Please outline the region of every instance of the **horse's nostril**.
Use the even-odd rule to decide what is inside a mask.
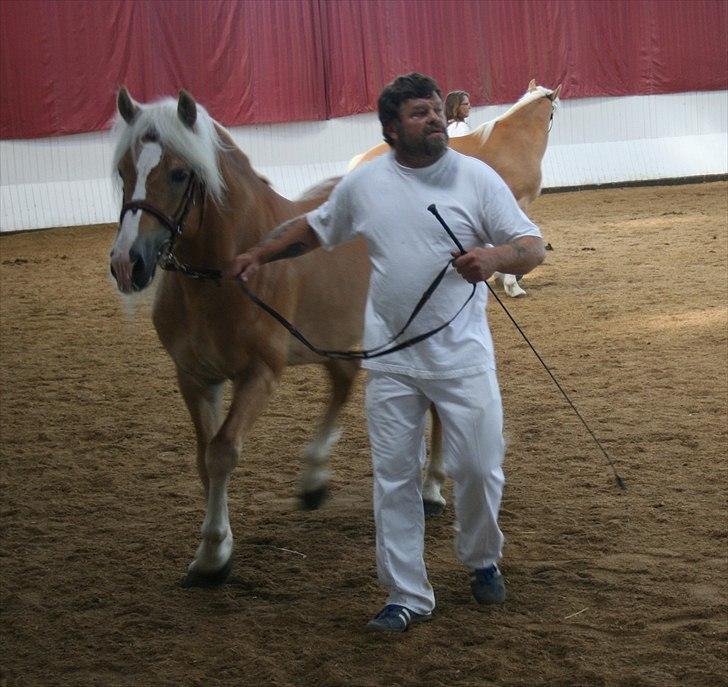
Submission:
[[[132,279],[133,283],[139,285],[144,283],[145,279],[145,267],[144,262],[139,256],[133,261],[132,272]]]
[[[115,270],[113,266],[113,264],[110,265],[110,269],[111,275],[115,278],[116,278],[116,274]]]
[[[151,281],[154,275],[156,265],[154,261],[148,262],[140,255],[132,256],[130,253],[130,258],[133,258],[131,280],[133,289],[138,291],[144,289]]]

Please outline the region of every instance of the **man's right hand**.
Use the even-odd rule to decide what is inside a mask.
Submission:
[[[256,274],[261,264],[258,251],[253,249],[250,251],[239,255],[234,258],[223,268],[222,273],[224,277],[228,278],[239,279],[246,282]]]
[[[232,278],[247,281],[255,275],[262,264],[278,260],[296,257],[319,247],[320,243],[318,237],[308,224],[306,215],[300,215],[285,222],[269,233],[260,243],[234,258],[223,268],[222,273],[224,277]]]

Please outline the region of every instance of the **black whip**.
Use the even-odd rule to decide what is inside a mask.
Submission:
[[[486,281],[486,285],[493,296],[505,312],[508,317],[526,342],[549,375],[574,412],[580,420],[605,457],[613,472],[616,483],[620,489],[626,490],[626,482],[617,472],[614,462],[570,398],[531,342],[488,282]],[[433,214],[453,240],[460,250],[463,255],[466,252],[454,234],[440,215],[434,203],[426,208]]]

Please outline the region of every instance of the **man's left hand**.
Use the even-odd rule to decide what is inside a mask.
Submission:
[[[493,248],[482,248],[478,247],[470,250],[466,253],[462,254],[458,251],[452,251],[451,253],[455,259],[453,265],[460,275],[467,281],[474,284],[481,281],[485,281],[492,276],[494,272],[498,271],[497,257]]]
[[[511,274],[526,274],[543,262],[545,255],[542,237],[530,236],[522,236],[509,243],[493,247],[476,247],[461,255],[458,251],[452,251],[454,267],[462,277],[471,283],[487,280],[496,272]]]

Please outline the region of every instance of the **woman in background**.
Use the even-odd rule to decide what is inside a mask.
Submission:
[[[470,112],[470,102],[468,93],[464,91],[450,91],[446,97],[445,104],[445,111],[447,122],[447,132],[450,137],[455,137],[464,135],[470,133],[471,129],[465,120],[468,116]]]

